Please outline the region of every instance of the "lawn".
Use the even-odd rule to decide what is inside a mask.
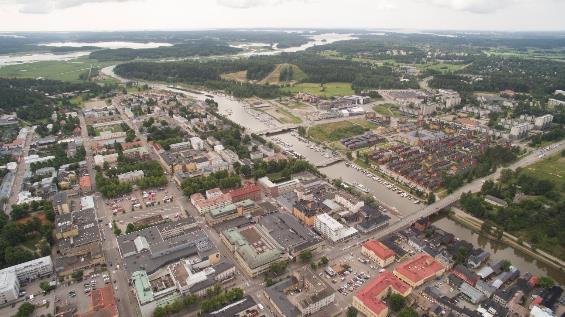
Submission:
[[[548,180],[554,183],[557,189],[561,189],[561,193],[565,188],[565,157],[561,156],[560,154],[556,154],[536,163],[531,165],[524,168],[522,172],[529,174],[537,178],[542,179]]]
[[[444,74],[448,73],[452,73],[462,69],[466,67],[466,65],[464,64],[441,63],[436,63],[434,64],[416,64],[417,68],[421,71],[429,70],[433,70],[438,71]]]
[[[80,58],[69,61],[43,61],[39,62],[13,65],[10,65],[0,68],[0,77],[15,78],[36,78],[41,77],[47,79],[49,79],[76,82],[81,82],[79,74],[89,71],[90,66],[101,68],[115,64],[115,62],[100,62],[86,58]]]
[[[398,117],[401,115],[398,106],[393,104],[378,104],[374,106],[373,105],[373,110],[377,113],[383,115],[383,116]]]
[[[293,94],[300,92],[304,92],[324,98],[328,98],[336,96],[343,96],[352,95],[356,93],[351,87],[351,83],[327,83],[322,85],[319,83],[302,83],[283,89]]]
[[[325,142],[329,141],[332,142],[340,140],[344,138],[350,137],[362,134],[370,129],[376,126],[365,120],[352,120],[348,121],[343,121],[325,124],[317,126],[310,128],[308,134],[311,139],[321,142]]]

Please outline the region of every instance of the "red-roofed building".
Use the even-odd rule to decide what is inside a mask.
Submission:
[[[231,197],[233,203],[241,201],[248,199],[255,201],[261,200],[261,188],[254,183],[250,182],[246,182],[242,187],[235,189],[229,191],[228,193]]]
[[[79,184],[80,188],[83,193],[89,193],[92,191],[92,187],[91,180],[90,176],[81,176],[79,180]]]
[[[365,287],[360,290],[355,296],[353,300],[353,306],[364,315],[368,317],[384,317],[388,315],[388,308],[385,303],[382,302],[382,298],[386,297],[389,293],[394,293],[406,297],[411,293],[412,288],[388,271],[380,274]]]
[[[92,290],[90,294],[91,300],[89,311],[85,313],[77,315],[80,317],[118,317],[119,315],[112,286],[111,284],[105,287],[100,289]]]
[[[385,267],[393,263],[395,259],[395,252],[387,247],[379,241],[375,240],[369,240],[362,245],[361,253],[367,257],[374,261],[382,267]]]
[[[121,144],[123,150],[127,150],[127,149],[139,147],[143,146],[143,143],[140,141],[135,141],[133,142],[129,142]]]
[[[445,267],[438,262],[432,257],[425,253],[421,253],[397,266],[393,272],[397,277],[411,286],[411,287],[416,288],[432,278],[441,276],[446,271]]]

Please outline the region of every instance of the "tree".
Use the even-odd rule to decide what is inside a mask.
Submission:
[[[413,309],[408,307],[404,307],[397,315],[397,317],[418,317],[418,316],[417,312]]]
[[[15,316],[13,317],[25,317],[29,316],[34,312],[35,308],[36,307],[32,304],[27,302],[24,302],[18,309],[18,310]]]
[[[427,200],[427,204],[430,205],[436,202],[436,197],[434,193],[432,192],[430,193],[429,194]]]
[[[348,306],[347,313],[347,317],[356,317],[358,314],[358,310],[354,307],[350,306],[349,308]]]
[[[82,281],[84,273],[83,270],[77,270],[79,271],[74,271],[71,275],[72,279],[76,281]]]
[[[484,221],[482,225],[481,226],[481,232],[485,234],[490,234],[493,226],[492,222],[488,221]]]
[[[320,259],[319,264],[319,266],[326,266],[329,262],[328,258],[325,256],[324,256]]]
[[[397,312],[404,308],[405,304],[405,298],[402,296],[398,294],[391,294],[388,298],[388,303],[389,307],[393,312]]]
[[[510,271],[511,263],[511,262],[507,260],[503,260],[501,263],[501,270],[505,272],[506,272]]]
[[[538,283],[540,287],[545,288],[550,288],[554,286],[555,285],[555,281],[551,278],[547,276],[545,276],[539,278],[539,283]]]
[[[270,271],[275,275],[279,275],[285,271],[288,265],[288,262],[286,261],[277,261],[279,262],[272,263],[271,266]]]
[[[307,263],[311,261],[313,256],[312,252],[308,250],[304,251],[302,251],[299,255],[300,258],[303,263]]]

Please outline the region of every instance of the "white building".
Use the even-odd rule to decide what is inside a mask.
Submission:
[[[51,160],[55,158],[56,157],[52,156],[39,157],[39,155],[35,154],[31,155],[30,155],[24,158],[25,163],[27,164],[31,164],[45,162]]]
[[[140,180],[144,178],[144,172],[141,170],[135,170],[137,171],[132,171],[118,175],[118,178],[119,182],[132,182]]]
[[[354,228],[345,226],[327,214],[325,213],[316,216],[315,224],[313,228],[323,236],[333,242],[341,241],[357,233],[357,230]]]
[[[531,125],[527,123],[522,123],[524,124],[520,124],[512,126],[510,130],[510,137],[516,139],[522,138],[526,136],[527,136],[528,132],[532,129],[532,125]]]
[[[439,92],[441,96],[440,98],[441,98],[446,108],[450,109],[451,108],[458,105],[462,102],[461,98],[458,92],[453,90],[441,89],[440,88]]]
[[[549,114],[544,115],[539,117],[536,117],[534,121],[534,125],[536,129],[541,129],[549,127],[553,120],[553,115]]]
[[[565,101],[563,101],[556,99],[551,98],[551,99],[548,100],[548,105],[551,106],[556,106],[565,105]]]
[[[197,137],[192,137],[190,138],[190,142],[191,144],[193,149],[198,150],[203,150],[204,148],[204,142],[201,138]]]
[[[544,307],[542,308],[536,305],[534,305],[531,310],[529,316],[530,317],[553,317],[555,316],[552,310]]]
[[[53,264],[50,256],[45,256],[47,257],[40,258],[20,264],[0,270],[0,304],[8,302],[17,299],[19,294],[21,284],[27,283],[41,277],[50,275],[53,271]]]
[[[335,201],[343,206],[349,210],[356,213],[357,212],[364,206],[364,201],[363,201],[352,195],[346,192],[337,192],[334,198]]]
[[[20,285],[16,275],[13,271],[5,269],[5,270],[0,271],[0,304],[3,304],[15,300],[19,297]]]
[[[93,196],[83,196],[85,197],[81,197],[80,201],[81,209],[82,210],[91,209],[95,209],[95,205]]]

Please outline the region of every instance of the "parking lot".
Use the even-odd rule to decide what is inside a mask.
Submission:
[[[155,190],[149,191],[137,190],[122,198],[106,200],[106,207],[113,212],[113,219],[123,231],[128,223],[143,223],[143,221],[152,218],[164,220],[169,219],[174,220],[186,217],[185,209],[176,202],[176,197],[166,190]]]

